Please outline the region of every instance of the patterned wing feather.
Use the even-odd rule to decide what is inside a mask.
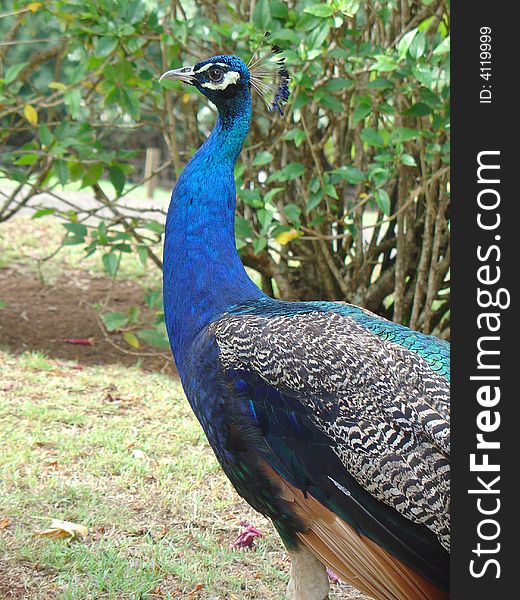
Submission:
[[[345,470],[369,494],[412,522],[428,529],[445,548],[449,547],[449,392],[446,379],[433,370],[421,356],[402,346],[381,338],[353,319],[334,312],[309,312],[288,315],[228,314],[210,326],[219,347],[221,367],[237,379],[258,378],[253,387],[264,385],[297,402],[310,425],[324,439]],[[289,414],[286,426],[293,436],[296,425],[291,426]],[[274,461],[283,450],[273,448]],[[257,393],[256,407],[263,409]],[[264,408],[271,409],[265,401]]]

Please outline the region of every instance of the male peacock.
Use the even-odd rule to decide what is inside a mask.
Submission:
[[[325,565],[369,595],[380,600],[427,600],[447,598],[449,570],[449,345],[351,305],[326,302],[284,302],[268,298],[247,276],[235,248],[234,229],[235,195],[234,166],[248,132],[252,111],[251,87],[259,91],[271,108],[280,110],[288,97],[288,75],[274,52],[248,66],[236,56],[216,56],[189,67],[168,71],[161,77],[190,83],[216,105],[219,115],[213,131],[185,168],[173,191],[167,219],[164,248],[164,309],[170,342],[184,390],[221,465],[239,494],[254,508],[270,518],[281,537],[293,562],[287,596],[293,600],[324,600],[330,591]]]

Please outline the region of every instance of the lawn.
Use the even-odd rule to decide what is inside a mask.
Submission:
[[[24,219],[1,226],[0,300],[8,298],[0,312],[0,598],[24,598],[30,600],[183,598],[190,600],[283,599],[290,564],[271,525],[238,497],[224,477],[185,398],[172,366],[118,353],[103,340],[78,298],[102,295],[112,287],[113,301],[122,305],[139,297],[139,286],[159,281],[159,275],[130,262],[123,266],[121,278],[114,287],[104,276],[96,258],[81,261],[76,248],[67,248],[37,270],[35,261],[59,243],[60,229],[53,221],[32,221]],[[53,518],[89,528],[86,537],[57,539],[41,532],[49,529]],[[253,550],[231,547],[246,521],[263,531]],[[93,347],[71,346],[58,341],[64,336],[99,337]],[[331,598],[360,598],[346,585],[334,585]],[[61,311],[47,310],[51,304]]]

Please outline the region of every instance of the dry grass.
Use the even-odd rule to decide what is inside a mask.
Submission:
[[[16,357],[0,351],[0,556],[0,597],[37,600],[103,598],[126,599],[148,598],[233,599],[281,599],[285,588],[288,564],[280,543],[270,524],[239,499],[219,468],[182,393],[179,383],[166,375],[117,366],[79,368],[77,364],[53,360],[36,353]],[[88,526],[90,535],[83,541],[55,540],[33,534],[48,526],[52,517]],[[244,519],[253,523],[265,533],[258,541],[256,551],[234,550],[230,547]],[[334,598],[355,598],[345,586],[335,586]]]
[[[269,523],[240,500],[221,471],[184,396],[179,382],[171,376],[128,365],[111,364],[95,365],[81,361],[81,347],[73,361],[31,350],[17,355],[4,347],[0,336],[0,599],[52,600],[185,598],[191,600],[279,600],[284,597],[289,565],[280,541]],[[36,275],[34,260],[49,253],[57,244],[62,229],[53,222],[23,220],[4,225],[0,242],[4,283],[9,283],[11,273],[21,272],[27,277]],[[82,262],[78,247],[69,247],[43,266],[44,281],[50,286],[67,272],[85,286],[104,277],[97,258]],[[37,536],[34,532],[49,527],[52,517],[88,526],[88,537],[74,541]],[[230,548],[245,519],[262,530],[255,552]],[[136,282],[144,273],[131,256],[121,275]],[[347,586],[333,586],[332,598],[341,599],[361,598]],[[46,311],[34,313],[34,298],[23,298],[29,317],[37,313],[43,321]],[[20,316],[13,309],[0,332],[6,332]],[[85,316],[77,302],[75,313],[66,316],[81,323]],[[146,283],[160,274],[147,272]],[[101,345],[94,348],[102,360]]]

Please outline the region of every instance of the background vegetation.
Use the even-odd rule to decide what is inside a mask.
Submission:
[[[285,299],[332,299],[352,302],[421,330],[449,338],[449,4],[443,0],[299,0],[205,1],[107,0],[3,0],[0,17],[0,597],[36,600],[85,598],[222,600],[281,599],[287,581],[288,561],[273,529],[238,498],[221,472],[183,395],[174,371],[164,329],[161,300],[161,246],[165,212],[176,177],[213,126],[215,111],[196,90],[157,79],[164,70],[195,62],[218,52],[235,53],[248,61],[269,29],[272,41],[283,47],[291,77],[291,98],[284,116],[269,114],[257,97],[252,128],[236,171],[238,197],[237,246],[252,276],[267,292]],[[231,547],[245,520],[262,530],[255,552]],[[330,597],[347,600],[363,598],[347,585],[335,584]],[[146,152],[156,147],[159,160],[145,172]],[[68,522],[69,532],[51,527],[52,517]],[[146,185],[152,180],[160,184],[151,200]]]
[[[167,189],[212,127],[215,112],[195,90],[172,82],[158,83],[158,75],[168,68],[189,64],[217,52],[236,53],[247,61],[268,29],[273,42],[283,47],[292,78],[291,99],[285,117],[267,113],[258,98],[250,136],[236,170],[238,196],[237,241],[244,263],[257,271],[263,290],[286,299],[334,299],[356,303],[398,322],[448,338],[449,334],[449,13],[445,0],[331,0],[327,2],[259,0],[246,3],[215,0],[160,3],[143,0],[51,0],[44,2],[4,1],[0,25],[0,221],[8,220],[30,205],[36,218],[52,214],[64,220],[63,245],[83,246],[86,255],[100,252],[106,272],[115,277],[123,255],[136,253],[143,264],[159,267],[165,207],[149,207],[142,191],[146,147],[160,147],[160,160],[153,173]],[[109,332],[125,329],[124,344],[138,348],[143,341],[165,348],[159,293],[147,298],[156,311],[152,322],[105,308],[104,323]],[[79,201],[74,190],[90,191],[91,202]]]

